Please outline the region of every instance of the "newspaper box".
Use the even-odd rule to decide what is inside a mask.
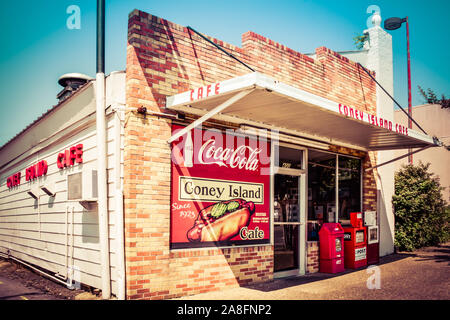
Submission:
[[[339,223],[324,223],[322,227],[319,232],[319,246],[320,252],[319,271],[326,273],[336,273],[344,271],[344,249],[343,244],[344,240],[344,231],[342,227]]]
[[[344,226],[344,240],[345,264],[345,268],[354,269],[362,267],[367,265],[367,237],[366,228],[363,226],[362,215],[360,212],[354,212],[350,213],[351,221],[351,226]]]

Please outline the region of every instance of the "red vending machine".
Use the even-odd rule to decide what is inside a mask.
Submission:
[[[336,273],[344,271],[344,250],[343,246],[344,238],[344,230],[339,223],[324,223],[321,228],[319,232],[319,252],[320,250],[319,270],[320,272],[329,273]]]
[[[377,216],[376,211],[365,211],[364,214],[364,224],[367,229],[367,264],[370,265],[379,263],[379,230],[377,222]]]
[[[354,212],[350,214],[350,218],[351,226],[344,226],[344,236],[345,268],[354,269],[362,267],[367,265],[367,238],[366,229],[363,225],[363,220],[361,212]]]

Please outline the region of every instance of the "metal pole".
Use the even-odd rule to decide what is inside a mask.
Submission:
[[[98,192],[99,237],[100,243],[100,249],[102,288],[102,299],[109,299],[111,295],[110,272],[109,249],[109,239],[107,197],[106,146],[106,130],[105,107],[105,66],[104,62],[105,52],[105,0],[97,0],[97,63],[96,86],[96,124],[97,146]]]
[[[104,64],[105,58],[105,0],[97,0],[97,65],[96,63],[97,69],[97,73],[105,73],[105,62]]]
[[[115,143],[114,159],[115,183],[115,195],[114,193],[115,201],[116,227],[116,236],[117,276],[117,298],[120,300],[126,300],[126,290],[125,267],[124,228],[123,205],[123,189],[121,181],[121,127],[122,129],[121,119],[122,111],[116,110],[114,117]]]
[[[410,49],[409,30],[409,26],[408,17],[406,17],[406,26],[407,46],[407,58],[408,78],[408,113],[410,117],[408,121],[408,128],[412,130],[412,120],[411,122],[412,114],[412,106],[411,85],[411,76],[410,55]],[[409,164],[413,164],[413,156],[411,152],[412,150],[410,147],[409,152],[411,153],[409,157],[408,156]]]
[[[369,168],[365,169],[366,172],[374,169],[391,163],[409,156],[412,154],[418,153],[431,147],[432,146],[428,146],[421,148],[403,155],[395,158],[383,163],[377,165]]]

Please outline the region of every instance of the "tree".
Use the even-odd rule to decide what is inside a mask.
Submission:
[[[420,162],[418,165],[404,165],[399,171],[395,173],[395,193],[392,200],[395,214],[395,245],[398,249],[410,251],[420,247],[436,245],[450,240],[450,210],[446,205],[441,192],[443,189],[440,185],[439,178],[435,177],[433,173],[428,172],[430,164],[424,164]]]
[[[441,99],[438,99],[437,97],[432,89],[428,88],[426,93],[418,84],[418,88],[420,93],[424,98],[426,103],[433,104],[440,104],[442,109],[443,108],[450,108],[450,99],[446,99],[445,95],[443,93]]]
[[[368,39],[368,34],[358,35],[357,33],[354,38],[353,36],[354,43],[357,49],[359,50],[363,49],[364,45],[364,44]]]

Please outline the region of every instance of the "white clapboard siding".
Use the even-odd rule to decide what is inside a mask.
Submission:
[[[90,115],[91,119],[83,119],[83,128],[78,130],[75,124],[72,130],[59,135],[60,138],[39,151],[24,158],[14,160],[0,172],[0,251],[45,269],[52,273],[66,276],[68,267],[72,267],[79,273],[74,277],[83,283],[101,289],[101,273],[99,243],[98,214],[96,209],[87,211],[77,202],[67,200],[67,175],[89,169],[96,169],[97,156],[95,122],[95,116]],[[110,264],[112,292],[117,293],[117,281],[116,229],[115,200],[114,196],[116,171],[115,165],[115,143],[121,143],[121,174],[123,169],[123,139],[119,142],[115,140],[115,130],[119,130],[123,138],[123,128],[114,128],[114,112],[107,117],[107,161],[109,230]],[[83,143],[83,163],[69,168],[58,169],[56,162],[59,153],[79,143]],[[30,182],[25,182],[25,169],[45,159],[48,165],[47,174]],[[21,185],[9,189],[6,185],[6,179],[13,174],[21,171]],[[49,185],[57,194],[53,197],[49,197],[38,186]],[[33,199],[27,192],[31,190],[38,191],[38,200]]]

